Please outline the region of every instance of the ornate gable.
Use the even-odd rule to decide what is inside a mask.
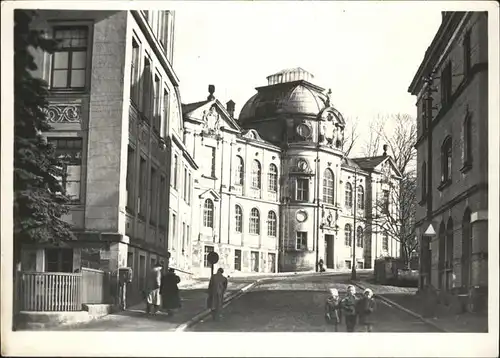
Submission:
[[[199,106],[184,114],[186,116],[199,122],[202,127],[202,131],[206,134],[217,134],[223,127],[240,131],[239,127],[219,101],[215,99],[207,102]]]

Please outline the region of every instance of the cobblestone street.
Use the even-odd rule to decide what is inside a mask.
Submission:
[[[203,331],[242,332],[246,331],[261,332],[326,332],[330,329],[324,322],[324,304],[327,294],[327,289],[331,287],[337,288],[342,296],[345,292],[349,281],[349,274],[341,275],[328,275],[309,277],[300,277],[269,281],[260,285],[225,308],[222,320],[218,322],[214,322],[209,318],[193,326],[192,331]],[[428,325],[408,314],[390,306],[378,300],[375,316],[375,332],[439,332],[433,327]],[[345,332],[345,327],[341,326],[340,332]]]

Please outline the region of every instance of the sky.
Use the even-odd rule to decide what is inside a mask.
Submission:
[[[285,68],[301,67],[315,75],[314,83],[332,91],[332,103],[346,119],[357,118],[361,127],[377,115],[401,113],[416,114],[415,99],[407,90],[441,22],[441,13],[439,7],[426,10],[421,6],[411,6],[409,1],[403,6],[365,3],[349,4],[333,2],[306,2],[280,3],[276,2],[250,3],[234,2],[226,6],[215,3],[210,6],[193,6],[176,10],[174,68],[180,79],[181,97],[183,104],[207,99],[209,83],[215,85],[215,96],[224,104],[231,99],[236,103],[236,117],[246,101],[256,92],[255,87],[267,85],[266,77]]]

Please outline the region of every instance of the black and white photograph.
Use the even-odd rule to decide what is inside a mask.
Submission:
[[[6,1],[2,6],[2,317],[2,354],[44,355],[150,355],[151,345],[159,355],[239,356],[244,355],[312,356],[497,356],[498,314],[498,135],[499,131],[498,8],[497,2],[230,1],[226,2],[124,1],[40,2]],[[63,350],[64,340],[72,335],[73,351]]]

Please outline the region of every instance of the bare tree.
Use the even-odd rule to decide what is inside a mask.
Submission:
[[[409,263],[412,252],[417,248],[418,242],[415,235],[416,195],[417,184],[415,163],[417,154],[414,144],[417,137],[416,120],[409,115],[400,113],[389,116],[380,117],[375,121],[373,133],[377,133],[377,137],[373,139],[372,146],[378,146],[382,140],[388,147],[389,153],[402,177],[399,186],[389,185],[390,189],[387,197],[383,198],[376,203],[376,210],[378,214],[373,223],[378,229],[386,232],[388,236],[400,242],[401,246],[401,252],[406,263]],[[388,130],[390,125],[393,130]],[[388,206],[393,209],[388,211]]]
[[[369,125],[369,137],[365,141],[362,148],[362,152],[365,157],[372,157],[377,156],[381,154],[381,142],[384,137],[384,133],[385,121],[383,116],[379,116],[371,121]]]
[[[342,144],[342,150],[346,156],[350,156],[349,155],[355,146],[359,138],[359,133],[358,128],[359,120],[357,116],[354,120],[350,119],[346,119],[346,125],[344,131],[344,140]]]

